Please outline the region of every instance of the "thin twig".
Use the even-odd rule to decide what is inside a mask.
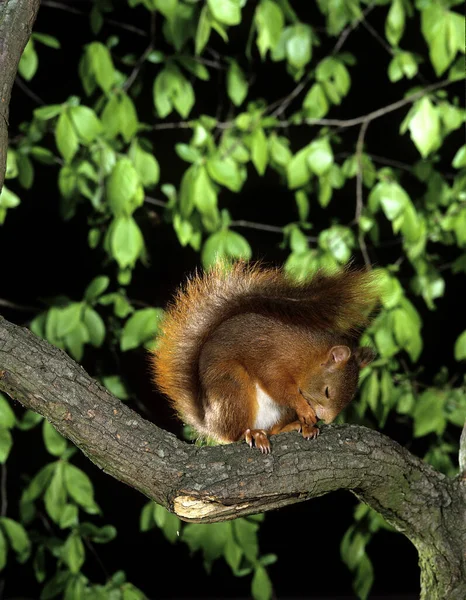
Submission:
[[[355,222],[358,229],[358,240],[367,270],[371,268],[371,263],[364,238],[364,234],[359,227],[359,223],[363,208],[363,174],[362,153],[364,144],[364,140],[370,121],[366,121],[361,126],[356,146],[357,173],[356,176],[356,199]]]
[[[35,102],[40,105],[45,105],[45,101],[44,101],[34,92],[27,86],[21,78],[22,77],[16,76],[15,81],[16,85],[28,96]]]
[[[275,226],[264,224],[252,222],[244,220],[235,220],[230,223],[230,226],[235,227],[241,227],[253,229],[275,233],[283,234],[283,227]],[[318,241],[318,238],[314,236],[305,236],[308,241],[314,242],[314,243]]]
[[[63,10],[67,12],[81,16],[89,17],[89,13],[80,10],[73,7],[69,6],[69,4],[64,3],[53,0],[42,0],[41,4],[48,7]],[[134,26],[124,23],[119,22],[109,18],[103,17],[104,21],[109,24],[113,26],[130,32],[143,37],[147,37],[147,32]]]
[[[281,121],[274,126],[278,128],[286,128],[292,126],[301,125],[304,123],[309,125],[330,126],[345,128],[361,125],[365,122],[369,122],[386,115],[414,102],[426,95],[439,89],[445,88],[462,80],[451,81],[447,79],[430,85],[410,95],[391,104],[373,111],[364,115],[350,119],[333,119],[325,118],[315,119],[311,118],[305,119],[301,122]],[[153,129],[159,130],[164,129],[173,129],[190,128],[194,127],[194,121],[182,121],[178,122],[160,123],[153,126]],[[217,122],[216,127],[222,129],[228,129],[233,128],[236,124],[235,120],[223,122]],[[466,81],[466,76],[463,80]]]
[[[365,28],[389,54],[393,56],[394,52],[391,46],[387,43],[385,41],[373,27],[367,22],[363,20],[361,24]]]
[[[99,555],[95,549],[94,545],[91,542],[87,537],[84,537],[84,542],[87,547],[90,551],[93,556],[101,569],[105,577],[105,579],[109,579],[109,574],[102,560]]]
[[[69,5],[64,3],[51,0],[42,0],[41,4],[48,7],[52,8],[56,8],[68,12],[82,16],[88,16],[88,13],[87,13]]]
[[[37,312],[40,310],[36,307],[35,307],[28,305],[20,305],[11,301],[4,299],[0,298],[0,306],[11,309],[24,312]]]
[[[155,36],[155,12],[151,12],[150,37],[150,42],[142,54],[136,62],[131,73],[121,88],[125,91],[128,91],[131,86],[134,82],[138,75],[143,65],[147,58],[154,48]]]
[[[284,112],[289,105],[296,96],[304,89],[308,82],[306,78],[298,84],[291,93],[286,96],[278,101],[278,107],[271,114],[272,117],[277,117]],[[272,110],[277,103],[272,103],[267,109],[267,111]]]
[[[192,121],[182,121],[178,122],[174,122],[158,123],[151,127],[155,130],[181,129],[186,129],[193,128],[196,124]]]
[[[351,32],[362,22],[364,22],[366,16],[372,11],[375,6],[375,2],[371,4],[364,10],[359,18],[347,26],[340,35],[331,54],[333,56],[339,52],[346,41]]]
[[[154,198],[147,196],[144,197],[144,202],[157,206],[163,207],[165,208],[168,202]]]
[[[373,111],[362,116],[346,120],[338,119],[305,119],[304,122],[310,125],[337,126],[337,127],[346,128],[363,124],[366,121],[371,121],[390,113],[416,101],[420,98],[430,93],[439,89],[444,88],[456,83],[461,80],[453,81],[446,79],[430,85],[421,90],[410,95],[391,104]],[[280,122],[281,127],[289,126],[290,123]]]

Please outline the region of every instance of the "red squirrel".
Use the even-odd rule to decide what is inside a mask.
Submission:
[[[250,446],[254,445],[263,453],[270,453],[269,434],[298,430],[307,439],[318,436],[317,420],[331,423],[352,399],[358,386],[359,370],[374,359],[375,353],[370,347],[358,347],[362,327],[368,324],[378,296],[372,273],[349,268],[334,274],[317,273],[310,281],[298,283],[289,279],[281,269],[237,263],[230,269],[220,264],[202,275],[195,274],[178,292],[163,321],[157,347],[152,356],[155,383],[169,398],[177,414],[201,436],[222,443],[229,443],[245,439]]]

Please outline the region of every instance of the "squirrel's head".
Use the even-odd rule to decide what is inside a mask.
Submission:
[[[354,350],[345,345],[338,345],[332,347],[322,358],[318,368],[313,371],[305,390],[301,390],[303,395],[315,411],[317,417],[326,423],[331,423],[353,398],[357,388],[360,370],[371,362],[375,357],[375,351],[368,347],[360,347]]]

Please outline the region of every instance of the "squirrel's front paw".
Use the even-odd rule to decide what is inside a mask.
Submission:
[[[319,428],[314,425],[302,424],[301,428],[301,432],[304,438],[307,439],[312,439],[316,438],[319,434],[320,432]]]
[[[302,426],[313,427],[317,421],[317,417],[314,409],[307,404],[305,408],[301,408],[297,411],[297,415]]]
[[[244,438],[251,448],[255,445],[263,454],[268,454],[271,452],[271,448],[270,443],[264,430],[252,429],[247,429],[244,434]]]

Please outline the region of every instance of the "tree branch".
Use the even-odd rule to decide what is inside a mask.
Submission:
[[[37,337],[28,330],[12,324],[0,317],[0,388],[25,406],[41,414],[74,443],[101,469],[176,513],[183,520],[197,522],[215,522],[266,511],[309,499],[340,489],[347,489],[375,509],[417,546],[425,574],[424,587],[431,593],[431,571],[443,573],[442,589],[449,589],[450,596],[428,595],[429,599],[446,597],[465,598],[466,567],[461,545],[465,530],[465,488],[459,479],[449,479],[384,435],[364,427],[347,425],[325,427],[320,437],[310,443],[294,433],[272,437],[273,451],[271,455],[261,455],[242,443],[213,447],[199,447],[185,443],[141,417],[119,401],[91,377],[65,353]]]
[[[15,78],[19,61],[25,46],[30,36],[39,6],[40,0],[8,0],[0,4],[0,191],[3,186],[6,164],[6,153],[8,145],[8,110],[12,88]]]

